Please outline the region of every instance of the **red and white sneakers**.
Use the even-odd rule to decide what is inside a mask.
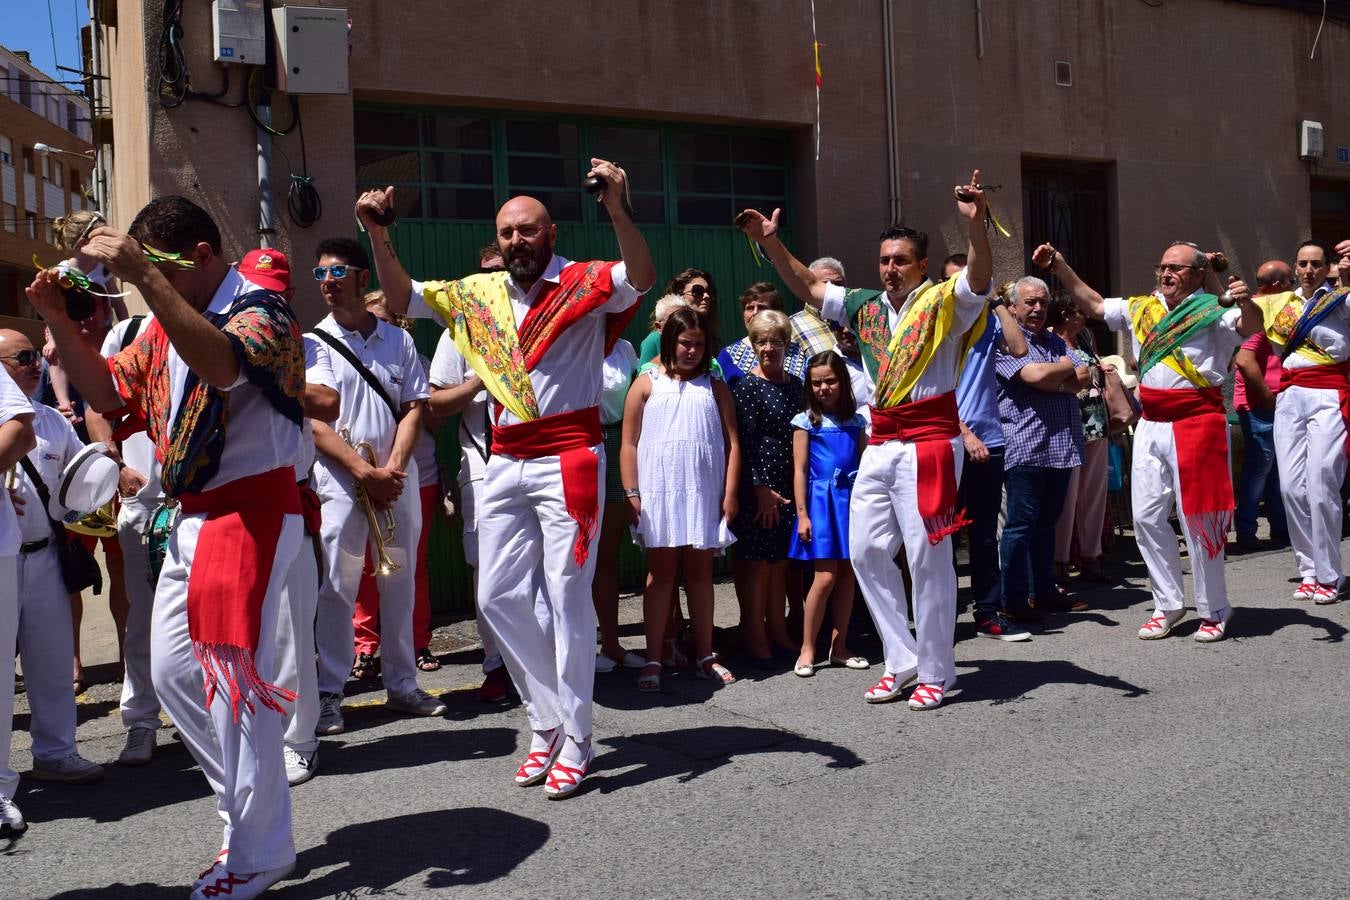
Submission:
[[[1293,591],[1292,598],[1297,601],[1305,601],[1314,599],[1317,589],[1319,586],[1315,579],[1306,579]]]
[[[554,763],[564,744],[564,736],[562,728],[555,728],[551,738],[546,747],[531,751],[515,773],[514,780],[520,787],[528,787],[539,783],[547,777],[550,766]]]
[[[1183,618],[1185,613],[1183,609],[1168,613],[1164,612],[1157,612],[1138,630],[1138,637],[1142,640],[1153,640],[1165,637],[1171,633],[1173,627]]]
[[[578,791],[594,759],[594,750],[592,746],[578,767],[565,764],[562,759],[558,759],[549,770],[545,784],[545,794],[548,800],[560,800],[565,799]]]
[[[879,681],[865,692],[864,698],[866,702],[874,704],[885,703],[896,699],[905,687],[917,681],[917,668],[905,672],[893,674],[887,673],[882,676]]]

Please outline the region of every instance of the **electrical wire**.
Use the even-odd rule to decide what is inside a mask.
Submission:
[[[202,100],[230,108],[237,108],[244,104],[244,100],[232,103],[223,100],[230,88],[230,66],[224,66],[224,81],[220,91],[212,93],[193,90],[182,44],[183,31],[181,23],[182,0],[165,0],[158,52],[158,76],[157,91],[162,106],[167,109],[175,108],[188,99]]]
[[[1314,58],[1317,46],[1327,18],[1327,0],[1323,0],[1322,5],[1322,15],[1310,52],[1309,57],[1310,61]]]
[[[298,104],[292,96],[295,112],[295,123],[298,129],[302,161],[301,166],[302,172],[299,176],[292,170],[290,174],[292,184],[287,199],[288,214],[296,226],[302,229],[307,229],[316,223],[322,216],[322,200],[308,173],[307,157],[302,120]],[[290,165],[287,158],[288,170]]]
[[[255,82],[260,67],[251,67],[245,90],[245,105],[251,119],[257,127],[274,136],[284,136],[294,130],[299,119],[299,109],[297,99],[293,96],[287,94],[291,111],[291,121],[284,129],[278,129],[269,122],[264,124],[257,110],[258,100],[266,100],[268,106],[272,107],[271,101],[272,89],[265,84],[258,90]]]
[[[49,21],[49,32],[51,40],[53,56],[53,65],[58,66],[60,61],[58,56],[55,35],[54,17],[51,0],[47,0],[47,6]]]

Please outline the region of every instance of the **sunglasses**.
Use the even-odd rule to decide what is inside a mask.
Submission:
[[[90,221],[81,232],[75,243],[76,247],[80,245],[88,238],[90,232],[96,227],[106,224],[106,220],[101,213],[94,211]]]
[[[710,298],[715,297],[715,292],[710,289],[700,285],[695,285],[686,288],[683,293],[691,296],[697,300],[701,300],[706,296]]]
[[[313,270],[313,276],[315,281],[322,282],[330,272],[334,279],[339,280],[344,279],[350,272],[361,271],[362,267],[340,264],[326,266],[316,266]]]
[[[28,349],[19,351],[12,355],[0,357],[0,359],[11,359],[16,360],[19,366],[26,367],[34,365],[39,361],[40,357],[39,351],[32,349]]]

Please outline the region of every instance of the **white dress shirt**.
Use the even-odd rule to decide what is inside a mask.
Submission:
[[[459,429],[459,441],[462,449],[459,484],[482,480],[484,476],[490,449],[487,433],[489,394],[484,390],[480,390],[462,412]],[[431,384],[438,388],[451,387],[464,383],[473,374],[455,345],[449,330],[441,334],[430,368],[429,377]]]
[[[1244,339],[1236,331],[1241,314],[1240,309],[1234,308],[1224,313],[1215,325],[1191,335],[1180,345],[1184,354],[1211,386],[1221,386],[1228,375],[1230,360]],[[1134,333],[1128,307],[1128,300],[1123,298],[1106,298],[1104,302],[1104,320],[1109,330],[1129,332],[1134,358],[1139,360],[1141,345]],[[1160,362],[1141,377],[1141,383],[1151,388],[1164,389],[1194,389],[1193,385],[1165,363]]]
[[[600,399],[606,330],[605,315],[625,311],[638,301],[640,293],[628,282],[625,263],[617,262],[611,270],[613,292],[608,301],[558,336],[529,375],[541,418],[596,406]],[[542,275],[527,291],[522,291],[513,278],[508,277],[506,284],[518,328],[545,284],[558,284],[561,270],[570,262],[555,253]],[[434,318],[442,324],[449,324],[425,302],[422,283],[413,281],[408,313],[412,317]],[[519,420],[508,411],[502,411],[499,425],[517,424]]]
[[[62,471],[69,462],[83,447],[77,434],[67,419],[55,409],[35,402],[30,409],[34,414],[33,424],[38,445],[27,456],[52,497],[58,494]],[[19,465],[16,482],[17,495],[24,501],[24,514],[18,517],[22,543],[27,543],[51,537],[52,531],[47,513],[36,488],[23,468]]]
[[[147,482],[135,496],[138,500],[149,503],[157,502],[163,492],[160,465],[156,457],[153,443],[146,431],[140,431],[121,441],[121,456],[126,466],[145,476]],[[124,338],[133,320],[128,318],[113,325],[105,337],[100,353],[106,358],[112,358],[121,351]],[[136,338],[142,336],[153,320],[153,316],[147,314],[140,320]]]
[[[4,424],[19,415],[32,414],[34,409],[32,401],[23,394],[6,370],[0,367],[0,424]],[[0,502],[0,556],[14,556],[18,554],[21,542],[18,518],[6,491],[5,496]]]

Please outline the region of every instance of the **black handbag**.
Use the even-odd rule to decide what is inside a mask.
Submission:
[[[78,537],[67,530],[62,523],[52,518],[49,513],[49,491],[28,457],[23,457],[20,462],[38,494],[52,531],[51,540],[56,548],[59,564],[65,586],[68,593],[79,593],[92,586],[94,594],[101,594],[103,583],[102,571],[93,555]]]

